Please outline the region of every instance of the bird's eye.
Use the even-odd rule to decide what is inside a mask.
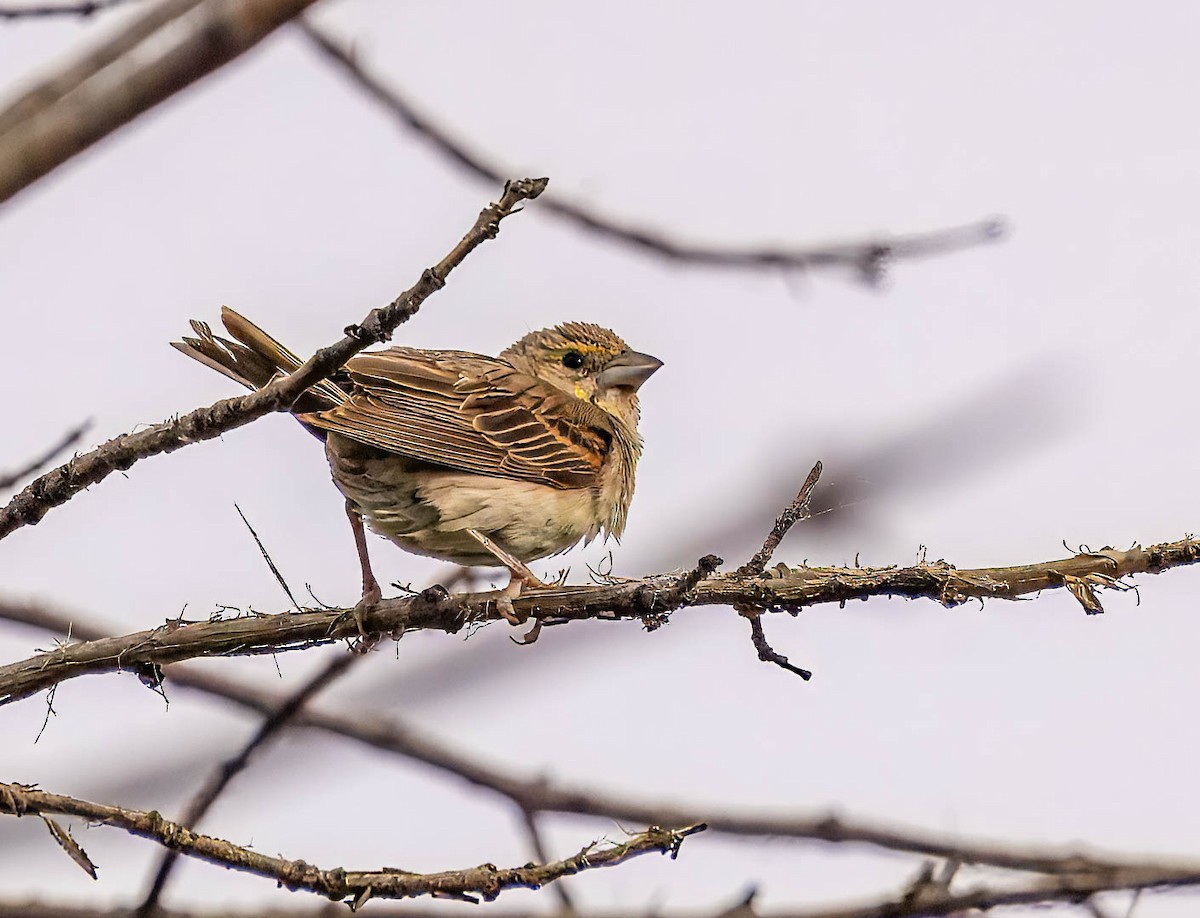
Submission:
[[[578,369],[582,367],[584,363],[584,357],[579,351],[571,350],[565,353],[562,358],[562,364],[569,369]]]

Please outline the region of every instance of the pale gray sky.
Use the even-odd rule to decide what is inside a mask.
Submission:
[[[798,243],[930,229],[1004,213],[1015,230],[1004,244],[896,267],[882,292],[838,279],[675,267],[592,239],[529,208],[467,262],[396,340],[494,353],[529,329],[576,318],[604,323],[667,365],[643,390],[645,452],[626,541],[613,551],[618,574],[685,566],[710,549],[739,564],[758,537],[720,535],[751,501],[783,506],[818,457],[834,482],[877,453],[888,461],[854,527],[790,537],[781,561],[906,563],[927,552],[965,566],[1046,560],[1073,546],[1173,540],[1196,527],[1195,435],[1190,416],[1200,271],[1200,130],[1195,114],[1200,6],[1182,3],[944,3],[343,3],[322,5],[319,18],[455,135],[609,213],[701,241]],[[399,714],[494,762],[647,797],[843,812],[1019,842],[1088,842],[1125,852],[1194,854],[1200,799],[1194,792],[1197,570],[1140,580],[1140,596],[1106,594],[1107,615],[1088,618],[1069,595],[945,610],[929,603],[878,600],[766,622],[777,648],[816,673],[808,684],[756,661],[741,620],[727,610],[688,610],[651,636],[632,624],[550,629],[533,648],[515,648],[495,626],[472,638],[416,636],[373,658],[329,699]],[[228,303],[304,352],[392,297],[449,248],[496,190],[470,180],[400,129],[288,30],[43,181],[0,211],[0,283],[10,392],[0,466],[15,465],[88,416],[95,441],[233,393],[230,382],[183,359],[165,343]],[[113,477],[0,547],[0,585],[131,631],[225,604],[279,612],[286,604],[232,506],[241,505],[287,578],[333,604],[358,598],[353,546],[318,446],[290,420],[273,418]],[[316,863],[432,869],[529,859],[509,811],[429,773],[306,733],[289,738],[235,784],[203,826],[212,833]],[[176,814],[198,780],[248,736],[250,720],[176,692],[169,708],[133,680],[105,677],[64,684],[46,734],[33,745],[45,708],[32,701],[0,709],[2,779]],[[719,905],[758,881],[764,907],[841,900],[900,885],[914,862],[867,852],[698,837],[675,863],[654,857],[573,882],[585,904],[612,907]],[[0,825],[0,881],[8,893],[121,902],[139,891],[156,849],[108,829],[79,833],[102,876],[95,884],[52,847],[40,825]],[[0,85],[9,88],[124,20],[117,12],[88,22],[0,24]],[[189,862],[167,899],[180,905],[300,902],[264,881]],[[380,577],[426,585],[444,569],[373,540]],[[615,825],[562,819],[550,834],[556,853],[568,853]],[[210,664],[281,688],[271,659]],[[50,638],[0,629],[3,659],[23,657]],[[1188,898],[1170,894],[1139,905],[1138,918],[1190,913]],[[297,685],[319,656],[280,656],[283,686]],[[569,554],[576,578],[607,549]],[[540,901],[530,893],[509,893],[497,908]],[[894,473],[905,448],[925,452]]]

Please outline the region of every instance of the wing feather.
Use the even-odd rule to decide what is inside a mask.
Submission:
[[[521,373],[503,360],[457,351],[430,351],[397,347],[355,357],[346,364],[352,385],[349,400],[333,408],[304,415],[302,419],[316,427],[337,432],[365,444],[449,468],[475,473],[548,484],[564,489],[596,485],[599,471],[613,441],[613,426],[604,411],[528,374]]]

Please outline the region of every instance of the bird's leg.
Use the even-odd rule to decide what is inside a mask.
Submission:
[[[511,601],[518,597],[526,585],[538,589],[549,589],[548,585],[539,578],[522,562],[513,555],[477,530],[469,528],[464,530],[511,572],[508,585],[496,596],[497,607],[501,615],[512,625],[523,625],[528,619],[517,614]],[[536,640],[541,627],[540,622],[535,622],[534,626],[520,643],[531,643]]]
[[[505,549],[498,545],[491,539],[475,529],[467,528],[466,533],[479,542],[481,546],[496,558],[505,567],[510,571],[514,580],[520,580],[523,584],[540,589],[546,589],[550,587],[542,581],[521,561]],[[521,593],[519,587],[516,592],[511,595],[513,599]]]
[[[347,500],[346,511],[354,537],[362,574],[362,596],[352,611],[361,636],[366,637],[364,619],[366,612],[382,598],[381,588],[371,568],[361,513]]]

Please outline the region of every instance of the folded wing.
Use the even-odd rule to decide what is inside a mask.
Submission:
[[[562,489],[594,486],[613,441],[613,425],[604,411],[528,374],[521,373],[502,360],[456,351],[431,351],[398,347],[355,357],[346,364],[353,387],[348,400],[333,408],[300,416],[307,423],[381,449],[460,471],[548,484]]]

